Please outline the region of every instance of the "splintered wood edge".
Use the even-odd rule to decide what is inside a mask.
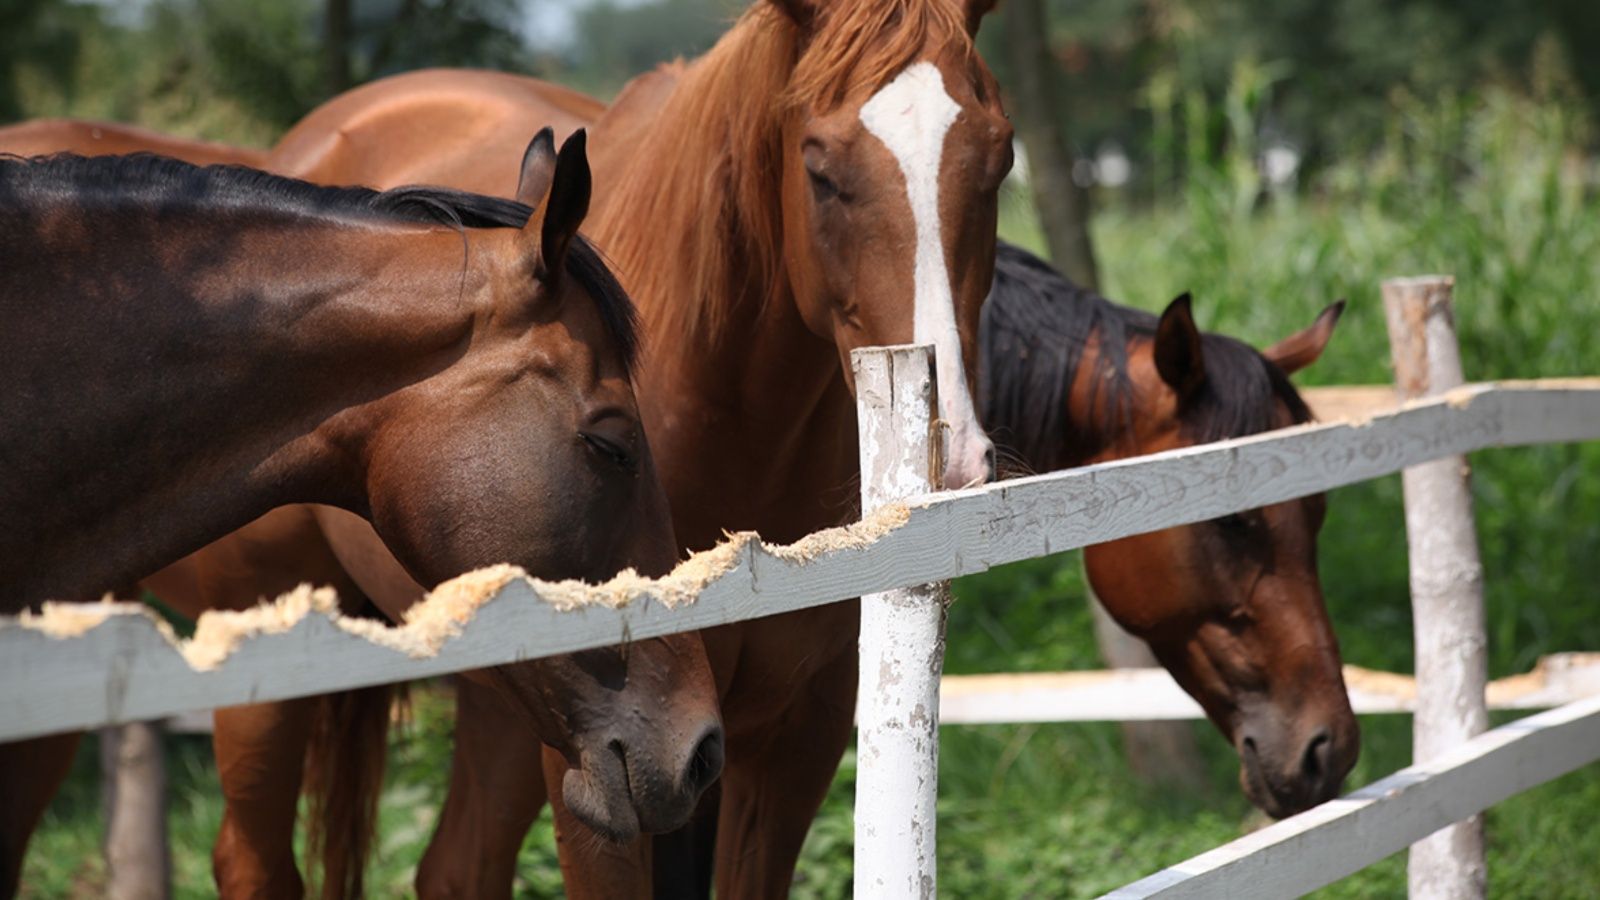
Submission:
[[[179,711],[313,694],[507,663],[803,609],[875,592],[954,578],[1004,564],[1274,503],[1389,474],[1424,461],[1485,448],[1600,439],[1600,378],[1475,384],[1356,423],[1311,424],[1255,436],[918,498],[886,508],[853,525],[817,532],[793,544],[770,546],[746,532],[683,562],[664,579],[647,579],[628,571],[601,585],[540,581],[511,566],[496,566],[446,582],[395,626],[340,616],[326,591],[301,588],[257,611],[203,616],[195,640],[179,642],[150,615],[131,615],[115,604],[53,604],[42,614],[0,618],[0,683],[16,686],[0,696],[0,739],[169,715]]]

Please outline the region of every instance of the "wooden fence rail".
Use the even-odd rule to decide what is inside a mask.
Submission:
[[[945,676],[940,693],[940,722],[947,725],[1066,722],[1191,720],[1205,718],[1201,707],[1162,669],[1121,669],[1091,671]],[[1543,710],[1600,694],[1600,653],[1561,653],[1543,657],[1532,671],[1490,682],[1485,693],[1488,707],[1495,710]],[[1409,676],[1346,665],[1343,673],[1352,707],[1357,714],[1410,713],[1417,708],[1417,679]]]
[[[1475,814],[1507,798],[1600,759],[1600,697],[1593,697],[1513,722],[1482,735],[1423,764],[1414,765],[1360,789],[1107,894],[1107,900],[1142,900],[1146,898],[1256,897],[1296,897],[1326,885],[1401,850],[1437,830]]]
[[[749,534],[692,559],[660,582],[628,577],[595,588],[530,581],[509,570],[477,573],[452,582],[414,610],[411,624],[394,630],[318,612],[319,595],[306,590],[279,602],[274,612],[207,617],[195,642],[180,647],[139,607],[110,604],[64,605],[47,614],[0,621],[0,740],[169,716],[183,711],[297,696],[447,673],[754,618],[971,574],[999,565],[1277,502],[1386,475],[1427,460],[1489,448],[1600,439],[1600,378],[1475,384],[1359,422],[1319,424],[926,497],[891,506],[859,525],[817,534],[788,547],[770,547]]]
[[[1197,720],[1205,717],[1201,707],[1161,668],[943,676],[939,690],[940,725],[989,725],[994,724]],[[1532,671],[1490,682],[1486,694],[1490,710],[1543,710],[1600,694],[1600,653],[1557,653],[1541,658]],[[1357,714],[1396,714],[1414,711],[1417,687],[1412,676],[1345,665],[1344,675],[1352,707]],[[169,733],[206,734],[213,730],[210,710],[183,713],[165,721]]]

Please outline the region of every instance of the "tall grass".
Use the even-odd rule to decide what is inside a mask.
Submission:
[[[1177,154],[1154,208],[1107,203],[1093,224],[1108,296],[1150,310],[1191,289],[1202,325],[1264,345],[1308,323],[1329,301],[1346,296],[1351,304],[1325,357],[1300,377],[1307,384],[1388,382],[1388,351],[1377,287],[1383,277],[1434,272],[1455,274],[1457,324],[1470,379],[1600,374],[1600,229],[1592,161],[1582,153],[1588,127],[1554,80],[1532,98],[1502,91],[1426,100],[1396,96],[1385,142],[1322,170],[1297,192],[1265,194],[1255,163],[1255,118],[1273,83],[1270,70],[1244,67],[1230,96],[1218,104],[1169,89],[1166,119],[1231,137],[1218,146],[1171,131],[1157,138]],[[1114,725],[951,727],[942,732],[940,832],[940,890],[951,897],[1089,896],[1226,841],[1260,820],[1239,796],[1232,753],[1207,725],[1196,724],[1211,780],[1198,794],[1178,795],[1135,782],[1125,771]],[[1600,458],[1600,446],[1488,451],[1472,458],[1479,533],[1486,570],[1492,675],[1522,671],[1542,653],[1600,646]],[[1097,666],[1077,558],[1071,554],[1011,566],[960,582],[950,621],[950,672],[1087,668]],[[1335,491],[1321,542],[1322,578],[1347,662],[1409,671],[1411,652],[1404,535],[1397,477]],[[1490,887],[1497,897],[1579,897],[1600,883],[1600,773],[1592,767],[1497,807],[1489,816]],[[373,896],[403,896],[440,801],[448,765],[448,704],[425,695],[411,736],[396,744]],[[29,897],[96,895],[98,827],[92,768],[87,758],[51,812],[28,863]],[[214,776],[202,745],[186,741],[174,750],[179,896],[209,896],[209,844],[219,815]],[[834,899],[849,894],[854,760],[848,757],[807,844],[794,895]],[[1409,719],[1366,716],[1363,752],[1351,785],[1369,782],[1409,763]],[[519,894],[532,898],[560,895],[547,821],[526,845]],[[1403,855],[1326,890],[1329,897],[1399,896],[1404,889]],[[1025,204],[1010,195],[1002,214],[1005,237],[1036,248],[1042,244]]]

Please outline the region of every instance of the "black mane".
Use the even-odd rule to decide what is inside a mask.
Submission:
[[[303,217],[325,221],[429,224],[457,228],[522,228],[534,211],[520,202],[441,187],[409,186],[382,191],[364,187],[327,187],[238,165],[197,166],[175,159],[146,153],[93,157],[64,153],[28,159],[0,153],[0,210],[13,203],[115,204],[124,209],[131,205],[160,210],[219,210]],[[569,246],[565,269],[597,303],[604,322],[621,349],[631,371],[637,358],[639,341],[635,306],[597,251],[581,234]]]
[[[998,443],[1015,451],[1037,472],[1078,464],[1102,446],[1107,436],[1131,426],[1132,383],[1127,370],[1129,342],[1154,339],[1158,318],[1150,313],[1123,307],[1074,284],[1037,257],[1003,241],[998,244],[994,282],[981,316],[979,404],[984,425]],[[1274,426],[1274,400],[1284,403],[1296,423],[1310,420],[1310,411],[1285,374],[1253,348],[1228,336],[1204,333],[1202,347],[1207,376],[1200,394],[1182,412],[1183,433],[1200,443],[1264,432]],[[1091,339],[1097,340],[1101,370],[1094,384],[1093,408],[1108,411],[1107,420],[1073,424],[1068,419],[1069,394]]]

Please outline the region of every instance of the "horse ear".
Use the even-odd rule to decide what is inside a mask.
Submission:
[[[975,35],[983,18],[994,9],[997,0],[966,0],[966,19],[969,32]]]
[[[1318,359],[1325,348],[1346,305],[1346,300],[1340,299],[1323,310],[1312,325],[1285,338],[1263,351],[1262,355],[1286,374],[1292,374],[1306,367]]]
[[[1203,384],[1206,376],[1202,348],[1201,334],[1193,321],[1190,292],[1185,292],[1172,301],[1160,317],[1154,341],[1154,360],[1159,375],[1178,395],[1180,403],[1191,399]]]
[[[796,25],[802,28],[808,28],[813,24],[822,4],[823,0],[768,0],[771,4],[793,21]]]
[[[522,159],[515,199],[529,207],[536,207],[543,201],[551,186],[557,158],[552,127],[546,126],[539,131],[530,142]]]
[[[548,194],[530,219],[527,229],[538,228],[540,241],[539,276],[550,280],[564,270],[566,256],[569,245],[587,214],[591,197],[592,183],[586,152],[586,133],[580,129],[568,138],[556,156],[550,177]],[[528,155],[535,153],[535,147],[530,144]],[[523,194],[519,188],[519,200]]]

